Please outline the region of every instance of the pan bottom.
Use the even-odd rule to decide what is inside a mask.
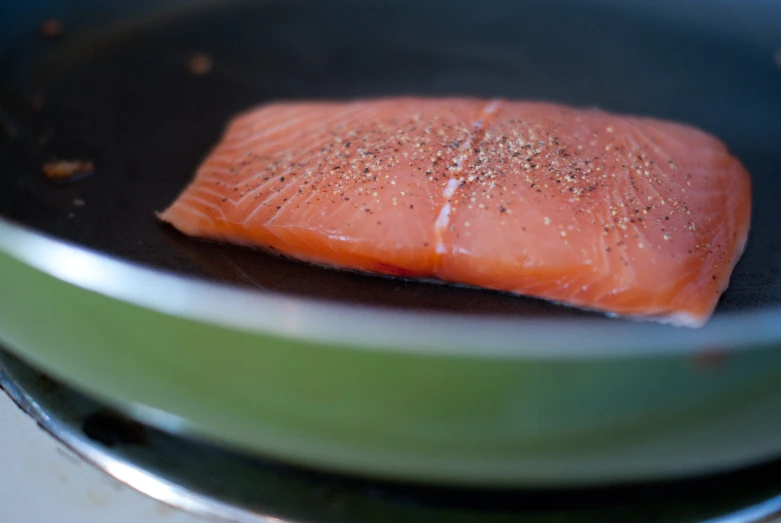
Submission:
[[[569,523],[629,521],[641,514],[650,522],[673,521],[700,523],[720,517],[736,523],[751,523],[781,514],[780,461],[736,472],[693,480],[596,489],[543,490],[438,488],[429,486],[372,481],[297,468],[279,462],[238,453],[141,424],[43,374],[0,349],[0,386],[33,418],[64,445],[117,480],[175,507],[217,518],[262,523],[267,516],[287,521],[322,521],[325,516],[338,523],[451,521],[455,517],[464,523],[545,522],[560,521],[565,514]],[[160,481],[172,482],[183,490],[156,488]],[[233,478],[229,493],[224,488],[225,477]]]

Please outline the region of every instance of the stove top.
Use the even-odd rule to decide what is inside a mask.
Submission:
[[[450,489],[371,481],[317,472],[226,450],[220,447],[160,431],[127,418],[39,372],[8,353],[0,349],[0,387],[44,429],[83,461],[88,462],[117,480],[153,498],[186,511],[223,522],[260,523],[398,523],[402,522],[493,523],[667,522],[674,523],[752,523],[781,521],[781,460],[745,470],[700,479],[607,488],[558,491]]]

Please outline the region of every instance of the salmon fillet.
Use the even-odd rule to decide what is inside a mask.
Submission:
[[[188,236],[266,249],[312,263],[393,276],[436,279],[531,296],[586,309],[686,326],[701,326],[711,316],[746,243],[751,215],[749,174],[718,139],[692,127],[653,119],[625,116],[546,103],[493,100],[397,98],[348,102],[278,103],[257,108],[236,117],[186,189],[160,217]]]

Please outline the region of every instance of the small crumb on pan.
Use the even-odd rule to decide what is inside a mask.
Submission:
[[[66,161],[55,161],[44,164],[42,168],[44,174],[48,179],[57,180],[71,180],[90,175],[94,172],[94,166],[92,162],[88,161],[72,160]]]
[[[85,201],[83,199],[79,198],[75,198],[72,202],[74,206],[78,207],[82,207],[85,205]]]
[[[191,73],[195,75],[203,75],[208,73],[213,68],[213,60],[209,55],[202,53],[195,53],[190,56],[188,63],[188,68]]]
[[[31,106],[33,110],[40,111],[45,107],[46,103],[46,99],[44,95],[40,93],[36,93],[31,98]]]
[[[45,145],[54,134],[53,130],[51,129],[47,129],[44,133],[39,136],[39,140],[38,140],[40,145]]]
[[[781,67],[781,49],[777,49],[774,54],[774,59],[777,66]]]
[[[40,27],[40,33],[42,37],[49,39],[58,39],[63,36],[64,30],[63,23],[58,19],[54,18],[50,18],[43,21]]]

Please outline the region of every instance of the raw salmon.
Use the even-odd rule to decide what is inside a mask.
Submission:
[[[688,326],[702,326],[713,312],[747,240],[750,217],[750,181],[748,173],[719,140],[693,127],[653,119],[618,115],[551,104],[495,100],[398,98],[348,102],[280,103],[263,106],[236,117],[185,191],[160,217],[187,235],[266,249],[309,262],[360,271],[415,278],[430,278],[511,292],[612,314]]]

